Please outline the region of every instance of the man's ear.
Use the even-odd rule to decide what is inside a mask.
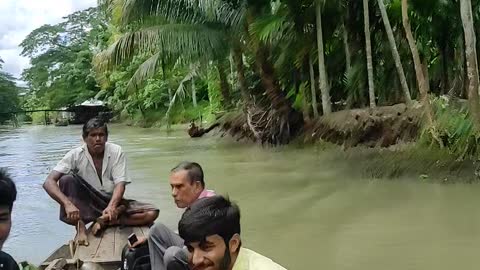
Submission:
[[[229,248],[231,252],[235,253],[239,251],[241,244],[241,239],[239,234],[234,234],[230,240],[229,243]]]
[[[203,190],[203,187],[200,181],[195,181],[196,188],[199,190]]]

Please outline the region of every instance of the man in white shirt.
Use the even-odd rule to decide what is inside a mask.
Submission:
[[[151,225],[158,216],[159,210],[152,205],[124,199],[125,186],[131,182],[127,172],[126,158],[120,146],[107,142],[108,136],[108,127],[102,120],[95,118],[87,122],[83,127],[83,139],[85,144],[68,152],[52,171],[47,178],[43,186],[47,193],[60,204],[60,219],[66,223],[77,227],[77,235],[75,241],[81,245],[88,245],[85,223],[96,222],[93,227],[96,234],[107,226],[120,224],[134,226]]]

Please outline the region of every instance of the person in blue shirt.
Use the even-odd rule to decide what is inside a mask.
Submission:
[[[10,176],[5,169],[0,169],[0,270],[18,270],[19,268],[18,264],[15,261],[10,255],[2,251],[3,244],[4,244],[8,237],[10,232],[12,223],[11,218],[13,204],[16,199],[17,192],[16,187],[13,181]]]

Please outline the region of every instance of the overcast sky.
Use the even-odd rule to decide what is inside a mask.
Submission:
[[[98,0],[0,0],[0,56],[4,61],[4,70],[18,78],[24,68],[28,67],[29,59],[19,56],[21,50],[18,46],[31,31],[45,24],[55,24],[61,21],[63,17],[76,11],[85,9],[89,7],[96,6]]]

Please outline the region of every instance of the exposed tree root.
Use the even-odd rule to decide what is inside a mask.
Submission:
[[[220,118],[218,122],[222,131],[226,134],[230,135],[238,140],[246,139],[263,144],[278,145],[287,144],[301,133],[303,126],[303,120],[301,114],[293,110],[287,114],[276,111],[270,108],[266,109],[251,105],[243,112],[230,113]]]
[[[348,147],[353,147],[361,145],[373,147],[387,147],[402,142],[408,142],[417,139],[422,126],[423,108],[418,104],[408,107],[404,104],[398,104],[393,106],[379,107],[375,109],[363,109],[347,110],[334,113],[328,116],[319,118],[316,122],[305,124],[300,116],[294,115],[282,116],[271,109],[267,110],[251,105],[246,111],[229,113],[221,117],[217,122],[224,133],[240,140],[244,139],[271,145],[285,144],[302,135],[305,142],[313,142],[322,140]]]

